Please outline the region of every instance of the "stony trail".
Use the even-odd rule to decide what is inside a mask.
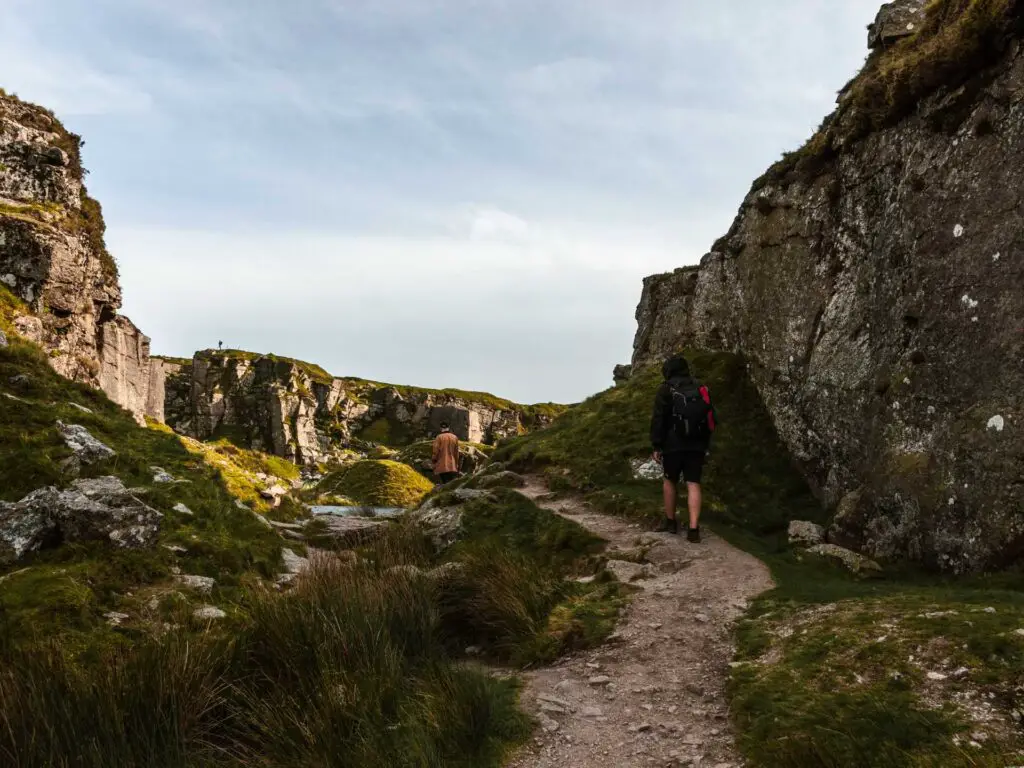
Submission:
[[[524,675],[523,705],[543,723],[534,740],[511,761],[512,768],[623,768],[629,766],[702,766],[708,768],[737,768],[744,763],[735,749],[725,694],[725,684],[733,653],[731,629],[752,598],[773,585],[766,565],[706,531],[701,545],[688,544],[685,535],[651,534],[624,519],[596,513],[579,499],[545,500],[547,490],[542,481],[532,477],[522,492],[543,507],[577,522],[608,541],[609,569],[641,589],[624,613],[610,644]],[[646,565],[614,560],[616,552],[636,553],[638,547],[646,549]]]

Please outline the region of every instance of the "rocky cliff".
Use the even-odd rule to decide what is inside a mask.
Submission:
[[[199,439],[226,437],[242,445],[307,464],[327,460],[338,455],[355,442],[400,446],[435,433],[443,420],[465,441],[488,444],[546,424],[562,410],[557,405],[521,406],[487,394],[393,386],[358,379],[333,377],[318,366],[290,359],[231,350],[198,352],[191,362],[156,359],[154,369],[162,381],[151,386],[153,394],[161,387],[165,388],[161,414],[151,397],[150,416],[161,419],[178,432]]]
[[[122,301],[116,266],[103,242],[104,226],[100,205],[89,197],[83,183],[79,137],[66,130],[49,111],[26,103],[0,90],[0,280],[28,304],[34,313],[18,319],[17,326],[22,334],[44,346],[54,369],[68,378],[101,387],[113,400],[141,418],[148,395],[149,369],[149,340],[126,318],[116,315]]]
[[[683,346],[741,351],[779,432],[824,502],[838,511],[830,538],[880,557],[907,557],[959,573],[1000,566],[1014,560],[1024,547],[1024,224],[1022,217],[1024,110],[1023,4],[1012,0],[982,2],[906,0],[886,5],[869,33],[873,52],[864,69],[840,94],[839,107],[804,148],[786,157],[754,184],[731,228],[696,267],[647,278],[638,310],[634,365],[646,365]]]

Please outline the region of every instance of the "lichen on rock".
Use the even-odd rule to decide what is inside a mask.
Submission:
[[[1024,342],[1019,331],[1024,313],[1024,260],[997,258],[1020,248],[1015,195],[1023,172],[1018,151],[1024,132],[1012,94],[1024,87],[1024,61],[1017,3],[968,3],[940,0],[926,5],[902,2],[887,10],[920,14],[920,28],[899,40],[885,19],[879,28],[885,42],[840,97],[840,107],[804,149],[786,158],[754,184],[730,230],[696,266],[646,279],[638,308],[633,367],[652,365],[683,348],[742,352],[752,378],[784,443],[823,502],[832,510],[853,491],[859,494],[855,512],[844,516],[843,540],[877,557],[905,557],[958,573],[1005,565],[1024,544],[1024,487],[1019,482],[1024,436],[1015,426],[1024,418]]]

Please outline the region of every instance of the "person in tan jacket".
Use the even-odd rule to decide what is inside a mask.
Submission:
[[[440,478],[442,484],[446,484],[458,477],[460,462],[459,442],[457,436],[451,431],[450,426],[447,422],[441,422],[441,433],[434,439],[432,454],[433,473]]]

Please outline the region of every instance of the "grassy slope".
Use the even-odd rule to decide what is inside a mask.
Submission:
[[[792,466],[748,380],[742,359],[728,354],[690,354],[698,376],[711,387],[721,418],[705,480],[706,523],[732,542],[767,561],[779,586],[758,600],[738,631],[738,664],[730,688],[742,748],[752,766],[935,766],[1004,765],[1016,759],[1022,741],[1012,728],[972,726],[951,703],[959,696],[989,701],[999,720],[1022,705],[1018,688],[1024,681],[1024,638],[1014,630],[1024,627],[1024,601],[1012,575],[955,583],[890,567],[883,578],[865,582],[789,550],[784,535],[789,519],[821,519],[820,508]],[[648,454],[649,410],[660,378],[655,371],[640,371],[627,385],[601,393],[566,414],[550,428],[500,446],[494,457],[519,469],[544,468],[554,488],[582,490],[595,505],[608,511],[656,520],[660,513],[660,481],[633,481],[628,461]],[[967,746],[972,731],[986,732],[989,740],[977,747]],[[918,619],[918,615],[956,611],[935,619]],[[928,671],[946,675],[945,681],[929,680]]]
[[[0,465],[0,500],[15,501],[44,485],[67,485],[59,463],[71,454],[56,431],[56,420],[81,425],[119,453],[111,460],[85,468],[82,476],[116,475],[129,487],[145,487],[145,501],[163,514],[161,542],[186,547],[187,552],[177,557],[163,547],[143,553],[114,550],[99,545],[74,545],[34,556],[24,563],[0,571],[0,577],[7,576],[0,588],[0,611],[4,618],[0,647],[45,642],[60,634],[69,649],[121,642],[131,633],[108,628],[102,613],[137,604],[139,587],[167,581],[173,564],[187,572],[215,577],[227,596],[247,574],[272,575],[280,560],[280,540],[248,512],[237,508],[220,471],[192,455],[173,434],[139,428],[129,415],[96,390],[66,380],[53,372],[39,348],[11,337],[11,345],[0,351],[0,449],[4,458]],[[0,325],[10,332],[9,318],[19,306],[4,290],[0,293]],[[188,483],[154,485],[151,466],[159,466]],[[177,504],[184,504],[195,514],[191,517],[173,510]],[[11,384],[12,377],[28,376],[26,384]],[[92,413],[81,412],[72,403],[90,409]]]
[[[526,665],[598,642],[611,631],[625,592],[617,583],[578,584],[566,577],[595,569],[599,543],[581,529],[508,492],[465,506],[466,541],[441,557],[412,526],[396,526],[384,540],[365,547],[355,566],[340,562],[317,571],[283,595],[266,588],[263,578],[275,574],[282,540],[234,503],[256,489],[247,473],[260,471],[290,480],[295,469],[224,443],[187,445],[162,429],[143,429],[100,393],[56,376],[38,347],[16,340],[0,353],[0,499],[17,499],[43,484],[65,485],[58,463],[69,454],[54,429],[57,418],[82,425],[119,452],[116,458],[86,470],[86,476],[115,474],[131,487],[146,487],[145,500],[164,513],[161,541],[188,549],[179,556],[164,548],[127,553],[99,545],[60,547],[0,572],[0,762],[26,766],[247,765],[444,766],[482,768],[499,765],[510,746],[527,737],[530,725],[518,709],[515,679],[499,679],[465,661],[465,648],[476,643],[492,659]],[[191,618],[192,604],[169,582],[173,569],[217,577],[218,585],[205,600],[227,609],[228,618],[210,627]],[[25,307],[0,289],[0,329],[11,335],[10,317]],[[458,566],[442,581],[423,578],[406,566],[428,569],[448,563]],[[153,485],[151,465],[158,465],[188,483]],[[110,627],[102,614],[113,609],[131,615],[125,626]],[[172,511],[177,503],[186,503],[194,518]],[[30,381],[13,385],[10,377],[22,375]]]

